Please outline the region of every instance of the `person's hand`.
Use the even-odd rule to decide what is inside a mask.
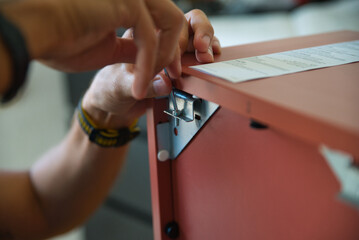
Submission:
[[[24,0],[22,1],[10,1],[0,5],[0,10],[12,21],[19,26],[27,41],[31,56],[36,59],[41,60],[46,64],[57,69],[67,71],[81,71],[97,69],[107,65],[122,62],[135,63],[133,96],[139,99],[143,98],[149,83],[156,73],[173,61],[181,29],[184,22],[183,14],[171,0],[38,0]],[[123,39],[116,37],[115,30],[121,27],[134,29],[134,39]]]
[[[115,64],[104,68],[96,75],[89,89],[85,95],[83,101],[83,106],[86,112],[95,120],[96,124],[103,128],[118,128],[128,126],[137,118],[143,114],[146,109],[148,101],[146,99],[137,101],[133,95],[132,89],[135,79],[134,71],[136,66],[132,64]],[[171,65],[171,77],[177,77],[181,73],[176,72],[176,65],[180,67],[180,55],[186,52],[194,52],[198,61],[203,62],[213,62],[213,54],[220,54],[221,48],[218,39],[213,35],[214,31],[206,15],[201,10],[193,10],[185,15],[187,20],[186,24],[183,27],[177,51],[177,57]],[[161,71],[151,82],[147,90],[146,98],[168,95],[172,88],[171,80]],[[130,29],[124,34],[124,38],[132,38],[132,30]]]
[[[180,77],[181,73],[181,64],[181,55],[185,52],[195,52],[196,58],[199,62],[203,63],[214,62],[213,53],[219,54],[221,50],[220,44],[218,40],[214,35],[214,31],[213,28],[205,14],[200,10],[195,9],[185,14],[186,22],[185,26],[182,29],[180,37],[179,44],[174,61],[167,67],[168,72],[172,78],[176,78]]]

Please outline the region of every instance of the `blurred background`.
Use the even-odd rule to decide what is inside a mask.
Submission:
[[[0,106],[0,168],[13,169],[27,169],[47,150],[58,143],[65,135],[70,125],[71,118],[78,101],[88,86],[95,72],[91,72],[76,74],[67,74],[52,70],[34,61],[31,66],[26,88],[18,99],[8,106]],[[220,39],[222,46],[226,46],[249,43],[340,30],[354,30],[359,31],[359,0],[316,1],[304,0],[176,0],[175,3],[185,12],[195,8],[202,9],[209,17],[214,27],[216,36]],[[84,225],[68,234],[53,239],[62,240],[153,239],[152,229],[151,203],[146,127],[146,120],[144,116],[139,122],[143,132],[132,144],[125,167],[118,177],[107,199]]]

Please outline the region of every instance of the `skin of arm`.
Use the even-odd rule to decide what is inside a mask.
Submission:
[[[85,221],[88,217],[104,199],[123,164],[128,146],[113,148],[102,148],[88,141],[88,136],[84,134],[77,121],[75,120],[67,136],[62,142],[47,153],[27,172],[0,172],[0,240],[3,235],[10,235],[15,239],[42,239],[65,232]]]
[[[79,125],[77,119],[74,119],[71,129],[64,140],[58,145],[48,152],[28,171],[18,172],[0,171],[0,239],[43,239],[67,231],[84,222],[105,198],[123,164],[128,146],[117,148],[102,148],[90,142]],[[99,128],[118,128],[127,126],[142,114],[148,106],[148,99],[136,100],[132,90],[135,79],[134,64],[116,64],[104,68],[97,75],[84,97],[82,106]],[[198,60],[202,62],[213,62],[213,53],[220,53],[220,46],[218,41],[213,35],[213,29],[204,13],[198,10],[194,10],[185,15],[187,22],[183,27],[177,50],[180,54],[188,51],[196,54]],[[147,98],[169,94],[172,87],[171,81],[161,72],[151,82],[147,90]],[[124,40],[131,41],[133,29],[125,33]],[[170,64],[169,69],[176,74],[176,61]]]

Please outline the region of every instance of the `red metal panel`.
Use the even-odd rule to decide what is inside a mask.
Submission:
[[[249,127],[249,120],[231,111],[222,108],[218,111],[184,151],[173,163],[173,179],[175,218],[178,222],[180,227],[180,240],[196,240],[200,239],[213,240],[223,239],[264,240],[296,240],[311,239],[336,240],[340,239],[353,240],[359,239],[359,211],[336,199],[339,190],[339,185],[325,161],[319,153],[317,148],[302,141],[292,138],[270,129],[264,130],[254,130]]]
[[[181,232],[180,238],[185,240],[212,239],[259,239],[263,240],[298,239],[359,239],[359,211],[336,199],[340,186],[318,150],[318,145],[322,143],[348,152],[358,158],[359,129],[356,120],[359,116],[356,108],[358,63],[354,63],[315,71],[311,71],[238,84],[231,83],[200,73],[195,76],[186,76],[176,82],[176,87],[183,90],[226,107],[219,110],[175,161],[162,163],[157,161],[156,126],[160,121],[166,121],[166,115],[162,112],[166,106],[165,100],[156,100],[152,110],[148,110],[148,130],[154,229],[156,240],[168,239],[164,234],[164,227],[167,222],[174,220],[178,221]],[[359,33],[353,32],[334,33],[261,43],[224,49],[222,55],[215,58],[220,61],[294,49],[357,39]],[[271,125],[269,130],[256,130],[249,128],[249,117]],[[188,65],[194,64],[193,59],[186,56],[183,61]],[[190,74],[194,74],[190,69],[183,67]]]
[[[149,150],[150,171],[152,204],[154,238],[157,240],[164,240],[169,239],[164,233],[164,228],[166,224],[174,220],[173,211],[172,186],[171,177],[171,161],[163,162],[157,161],[157,145],[156,126],[159,122],[163,122],[167,121],[167,116],[163,112],[167,105],[167,100],[163,99],[161,100],[153,100],[152,108],[147,110],[147,126]]]
[[[271,125],[272,127],[317,145],[323,143],[333,148],[347,152],[359,159],[359,113],[357,104],[359,100],[358,89],[359,62],[338,66],[309,71],[240,83],[232,83],[207,74],[185,67],[198,64],[192,54],[183,57],[184,72],[190,75],[176,81],[176,87],[207,100],[217,103],[243,115],[256,119]],[[296,49],[359,39],[359,32],[343,31],[339,32],[292,38],[224,48],[221,55],[216,56],[215,61],[221,61]]]

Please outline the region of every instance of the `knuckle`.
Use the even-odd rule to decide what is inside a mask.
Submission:
[[[162,61],[161,60],[161,65],[166,66],[167,66],[172,62],[174,57],[173,54],[171,55],[168,54],[168,51],[167,53],[162,51],[159,54],[159,56]]]
[[[151,34],[148,34],[146,37],[146,41],[149,46],[153,47],[154,50],[157,46],[158,40],[155,34],[155,33]]]
[[[174,19],[176,26],[177,24],[180,28],[181,27],[185,20],[184,15],[181,11],[181,10],[178,9],[175,13],[175,14],[172,15]]]
[[[202,10],[198,9],[194,9],[190,11],[191,15],[196,16],[206,16],[204,12]]]
[[[209,32],[208,32],[213,38],[214,34],[214,30],[212,26],[213,25],[209,25],[209,29],[208,27]]]
[[[160,59],[161,59],[161,63],[162,67],[166,67],[168,66],[174,61],[175,57],[175,53],[170,54],[167,52],[162,51],[162,52],[159,53]]]

